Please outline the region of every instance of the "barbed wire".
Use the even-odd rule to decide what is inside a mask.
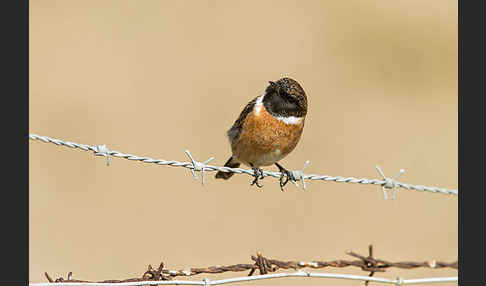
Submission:
[[[68,272],[67,279],[60,277],[54,280],[46,272],[45,275],[50,283],[61,283],[64,285],[81,285],[76,283],[82,283],[92,285],[114,285],[118,286],[123,285],[151,285],[155,284],[176,285],[184,284],[191,285],[217,285],[235,282],[284,277],[310,277],[333,278],[360,280],[365,281],[365,286],[369,281],[395,284],[399,285],[403,284],[424,283],[457,281],[457,277],[449,277],[427,278],[407,280],[400,278],[394,280],[372,277],[377,272],[384,272],[389,268],[396,268],[409,269],[422,267],[434,269],[447,268],[458,269],[458,262],[456,261],[451,263],[436,261],[435,260],[422,262],[391,262],[373,257],[373,246],[369,244],[369,256],[364,256],[347,250],[345,253],[358,259],[354,260],[312,261],[311,262],[299,261],[284,261],[266,258],[259,251],[256,256],[251,255],[254,264],[237,264],[226,266],[214,266],[203,268],[191,268],[184,270],[172,270],[164,269],[164,263],[161,263],[156,270],[150,264],[147,270],[139,277],[120,280],[89,281],[73,279],[72,272]],[[227,272],[241,272],[243,271],[249,271],[248,276],[222,280],[210,281],[206,277],[205,280],[209,284],[201,284],[201,281],[191,281],[171,280],[179,276],[192,276],[202,274],[217,274]],[[305,271],[304,268],[318,269],[328,267],[342,268],[351,266],[358,267],[367,272],[370,272],[368,276],[361,276],[345,274],[313,273]],[[298,270],[298,272],[292,273],[269,274],[269,272],[275,272],[280,269],[291,269]],[[48,285],[44,283],[31,283],[31,286]],[[258,270],[260,275],[251,277]]]
[[[201,172],[202,184],[204,185],[206,171],[214,171],[231,172],[237,174],[246,174],[253,176],[255,171],[247,169],[208,165],[214,158],[214,156],[203,162],[196,161],[188,149],[184,151],[192,162],[183,162],[172,160],[155,159],[148,157],[122,153],[114,150],[110,150],[104,145],[97,145],[93,146],[55,139],[46,136],[42,136],[34,134],[29,134],[29,140],[39,140],[46,143],[52,143],[61,146],[80,149],[86,151],[92,151],[97,156],[102,156],[106,157],[106,162],[109,167],[111,156],[128,160],[167,166],[189,168],[195,179],[198,179],[196,172]],[[309,165],[310,161],[308,159],[301,170],[295,170],[291,171],[296,180],[294,183],[298,187],[297,181],[302,181],[303,189],[306,190],[306,180],[312,180],[329,181],[349,183],[378,185],[382,187],[385,199],[389,198],[386,189],[392,189],[392,199],[394,199],[396,191],[400,188],[408,190],[423,191],[458,196],[458,190],[454,189],[445,189],[443,188],[409,184],[396,181],[397,178],[405,172],[402,168],[398,174],[393,177],[386,177],[380,167],[376,167],[383,180],[373,179],[309,174],[305,174],[304,169]],[[280,178],[282,173],[278,172],[263,171],[263,177],[269,177]]]
[[[322,273],[317,273],[302,271],[303,270],[292,273],[282,273],[240,277],[210,281],[212,280],[205,278],[201,281],[183,280],[159,281],[138,281],[114,283],[92,282],[72,282],[73,280],[65,280],[62,282],[57,282],[55,286],[79,286],[83,285],[94,286],[127,286],[150,285],[219,285],[247,281],[252,281],[266,279],[283,278],[287,277],[330,278],[353,280],[359,280],[367,282],[374,282],[398,285],[417,284],[453,282],[458,282],[458,276],[446,277],[421,278],[415,279],[404,279],[398,276],[395,280],[384,278],[344,274]],[[46,283],[29,283],[30,286],[52,286],[51,282]]]

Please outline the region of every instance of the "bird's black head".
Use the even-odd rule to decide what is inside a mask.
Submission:
[[[263,100],[263,104],[266,110],[274,116],[289,117],[289,116],[302,117],[306,115],[307,111],[307,98],[305,92],[297,81],[286,77],[287,78],[282,78],[276,82],[269,81],[270,85],[266,88]]]

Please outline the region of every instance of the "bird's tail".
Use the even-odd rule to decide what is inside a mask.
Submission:
[[[214,177],[218,179],[221,178],[225,180],[229,179],[234,173],[230,172],[226,172],[218,171]],[[238,168],[240,165],[241,164],[232,158],[234,157],[230,157],[228,161],[226,162],[224,166],[227,167],[234,168]]]

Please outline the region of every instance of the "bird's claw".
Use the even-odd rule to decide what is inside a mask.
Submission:
[[[281,164],[276,163],[276,164],[279,169],[280,174],[281,172],[280,181],[280,185],[281,191],[284,191],[283,187],[287,184],[289,180],[296,182],[296,179],[292,172],[287,170],[280,165]],[[285,176],[285,180],[284,182],[284,178]]]
[[[262,169],[251,166],[254,172],[253,177],[254,175],[254,179],[250,185],[255,185],[260,188],[264,186],[262,185],[260,185],[258,180],[264,178],[263,171]]]

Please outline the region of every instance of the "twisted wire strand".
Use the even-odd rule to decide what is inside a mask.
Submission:
[[[394,268],[411,269],[420,267],[434,269],[447,268],[458,269],[458,261],[452,262],[451,263],[433,260],[422,262],[413,262],[409,261],[401,262],[392,262],[374,257],[373,245],[368,245],[368,257],[348,250],[345,253],[358,259],[356,260],[310,261],[283,261],[264,257],[261,252],[257,252],[257,256],[251,255],[254,264],[244,263],[222,266],[214,266],[199,268],[189,268],[185,270],[176,270],[164,269],[165,265],[162,261],[158,268],[154,268],[149,264],[146,271],[141,276],[120,280],[87,281],[83,280],[73,279],[73,273],[69,272],[66,279],[60,277],[54,280],[46,271],[45,276],[50,283],[57,283],[63,285],[67,282],[70,283],[86,283],[86,285],[131,285],[154,284],[161,282],[160,284],[180,284],[180,280],[172,280],[178,276],[191,276],[201,274],[218,274],[226,272],[234,272],[249,271],[248,275],[244,277],[232,278],[210,282],[208,278],[203,279],[205,285],[215,285],[235,282],[284,277],[312,277],[349,279],[366,281],[364,286],[368,286],[369,281],[388,283],[396,283],[398,285],[406,284],[457,281],[457,277],[448,277],[428,278],[405,280],[398,276],[396,281],[383,278],[371,277],[377,272],[385,272],[389,268]],[[363,271],[370,272],[368,277],[344,274],[312,273],[308,272],[303,268],[321,269],[319,268],[332,267],[340,268],[349,266],[358,267]],[[268,274],[271,272],[275,272],[281,269],[292,269],[298,272],[293,273],[288,273]],[[184,284],[196,283],[198,285],[202,282],[185,280]],[[259,275],[253,276],[256,271],[260,271]],[[39,283],[34,283],[30,286],[39,286]]]
[[[195,178],[198,178],[194,171],[202,172],[203,181],[205,171],[213,171],[232,172],[238,174],[247,174],[253,177],[254,171],[248,169],[209,165],[201,162],[195,161],[187,150],[185,150],[193,162],[182,162],[174,160],[168,160],[156,159],[148,157],[128,154],[113,150],[108,150],[105,145],[90,146],[90,145],[61,140],[35,134],[29,134],[29,140],[39,140],[46,143],[52,143],[60,146],[64,146],[76,149],[77,148],[86,151],[93,151],[97,156],[101,155],[107,157],[107,164],[109,164],[109,156],[146,163],[150,163],[175,167],[182,167],[191,169]],[[399,182],[393,179],[387,178],[383,180],[377,179],[358,178],[350,177],[336,176],[309,174],[304,174],[303,169],[298,171],[292,171],[297,181],[302,181],[305,190],[305,180],[315,180],[341,182],[345,183],[366,184],[378,185],[390,189],[402,188],[408,190],[422,191],[458,196],[458,189],[447,189],[422,185],[416,185]],[[281,172],[263,171],[263,175],[268,177],[281,178]],[[307,160],[304,168],[309,164]],[[209,162],[213,159],[211,158],[205,162]]]
[[[315,278],[329,278],[366,281],[397,285],[418,284],[433,283],[456,282],[458,281],[458,276],[446,277],[439,277],[412,279],[403,279],[397,276],[397,279],[393,279],[345,274],[323,273],[317,273],[302,271],[303,270],[291,273],[283,273],[248,276],[217,280],[210,280],[206,277],[201,281],[181,280],[159,281],[141,281],[114,283],[90,282],[69,282],[69,279],[64,282],[55,282],[55,286],[79,286],[83,285],[94,286],[127,286],[150,285],[218,285],[249,281],[290,277]],[[29,286],[52,286],[53,282],[48,282],[46,283],[29,283]]]

